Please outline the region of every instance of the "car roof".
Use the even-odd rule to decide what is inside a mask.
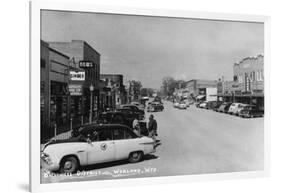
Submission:
[[[133,106],[136,107],[136,105],[132,104],[128,104],[124,105],[120,105],[123,107],[129,106]]]

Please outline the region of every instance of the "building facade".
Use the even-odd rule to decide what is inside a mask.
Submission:
[[[199,100],[213,100],[213,99],[217,93],[217,81],[213,80],[191,79],[193,80],[187,81],[186,86],[186,87],[189,91],[190,95],[193,99],[194,100],[198,101]]]
[[[69,74],[69,57],[63,54],[52,48],[50,48],[48,43],[41,41],[41,46],[40,77],[41,75],[40,84],[40,94],[41,128],[41,140],[54,136],[56,132],[61,132],[66,129],[69,125],[69,110],[70,97],[68,92]]]
[[[222,98],[222,100],[232,102],[238,102],[255,105],[259,107],[260,109],[264,109],[264,56],[261,54],[255,57],[248,57],[233,65],[233,81],[219,81],[218,86],[219,94],[218,92],[218,97]]]
[[[72,79],[69,85],[70,96],[70,109],[71,119],[73,123],[73,126],[81,124],[86,123],[96,118],[98,114],[99,100],[100,94],[99,90],[100,70],[100,54],[92,47],[86,42],[81,40],[73,40],[70,42],[49,42],[49,46],[70,57],[70,71],[75,75],[73,81]],[[93,90],[90,89],[93,88]]]
[[[103,83],[105,87],[104,86],[105,89],[103,91],[100,103],[102,104],[102,109],[108,108],[113,109],[119,108],[121,105],[126,103],[127,101],[126,97],[127,97],[126,91],[125,87],[123,83],[123,75],[119,74],[101,74],[100,77],[100,79]]]

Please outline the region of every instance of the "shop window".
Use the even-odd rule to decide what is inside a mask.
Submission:
[[[43,59],[42,58],[40,62],[41,68],[45,68],[46,66],[46,61]]]

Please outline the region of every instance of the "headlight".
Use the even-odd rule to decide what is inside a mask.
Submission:
[[[42,152],[41,154],[41,158],[48,164],[50,164],[48,165],[52,164],[52,161],[50,157],[47,153]]]

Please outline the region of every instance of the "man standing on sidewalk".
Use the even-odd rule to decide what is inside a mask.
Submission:
[[[154,118],[153,114],[151,114],[149,118],[148,126],[149,136],[150,137],[156,142],[156,140],[155,136],[157,136],[157,122]]]

